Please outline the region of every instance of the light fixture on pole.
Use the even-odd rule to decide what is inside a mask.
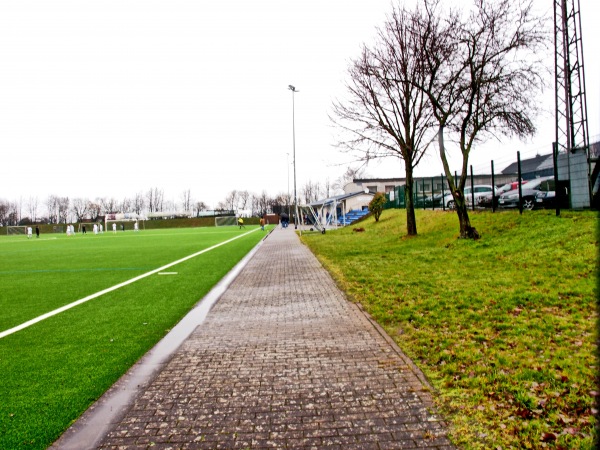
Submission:
[[[294,217],[295,229],[299,228],[298,227],[298,208],[297,201],[296,178],[296,167],[295,144],[295,110],[294,97],[296,92],[300,92],[292,85],[288,85],[288,89],[292,91],[292,109],[293,115],[292,113],[293,119],[293,150],[294,182],[294,211],[295,209]]]

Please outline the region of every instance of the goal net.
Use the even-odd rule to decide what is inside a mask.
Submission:
[[[7,226],[7,235],[23,235],[27,234],[27,227],[25,226]]]
[[[232,226],[237,225],[237,220],[235,216],[218,216],[220,217],[215,217],[215,226]]]

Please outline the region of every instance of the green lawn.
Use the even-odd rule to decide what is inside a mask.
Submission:
[[[178,322],[265,234],[259,230],[167,269],[177,275],[152,275],[75,307],[30,327],[0,339],[0,448],[46,448],[92,403]],[[232,227],[160,230],[84,236],[46,235],[28,240],[24,237],[0,237],[0,332],[74,301],[168,264],[256,228],[249,226],[247,231]]]
[[[558,219],[553,211],[501,212],[471,213],[472,223],[483,236],[479,241],[458,240],[458,221],[454,212],[417,211],[418,237],[405,237],[405,210],[385,210],[378,224],[370,217],[360,224],[365,232],[353,232],[351,227],[325,233],[303,233],[303,240],[319,258],[351,300],[361,303],[423,371],[434,387],[436,403],[451,423],[451,437],[462,448],[594,448],[594,402],[598,395],[597,324],[598,249],[597,212],[563,212]]]

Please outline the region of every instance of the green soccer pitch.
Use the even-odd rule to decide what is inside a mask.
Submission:
[[[0,237],[0,379],[0,448],[46,448],[146,352],[150,349],[222,278],[266,235],[257,227],[238,228],[228,227],[134,231],[81,235],[43,235],[39,238],[20,236]],[[54,315],[40,320],[54,310]]]

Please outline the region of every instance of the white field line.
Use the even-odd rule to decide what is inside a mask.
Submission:
[[[260,229],[260,227],[230,239],[210,247],[151,271],[138,276],[131,279],[98,292],[54,310],[37,317],[24,323],[10,329],[0,332],[0,339],[17,332],[70,309],[74,307],[133,283],[154,274],[165,270],[173,266],[188,260],[234,241]]]

